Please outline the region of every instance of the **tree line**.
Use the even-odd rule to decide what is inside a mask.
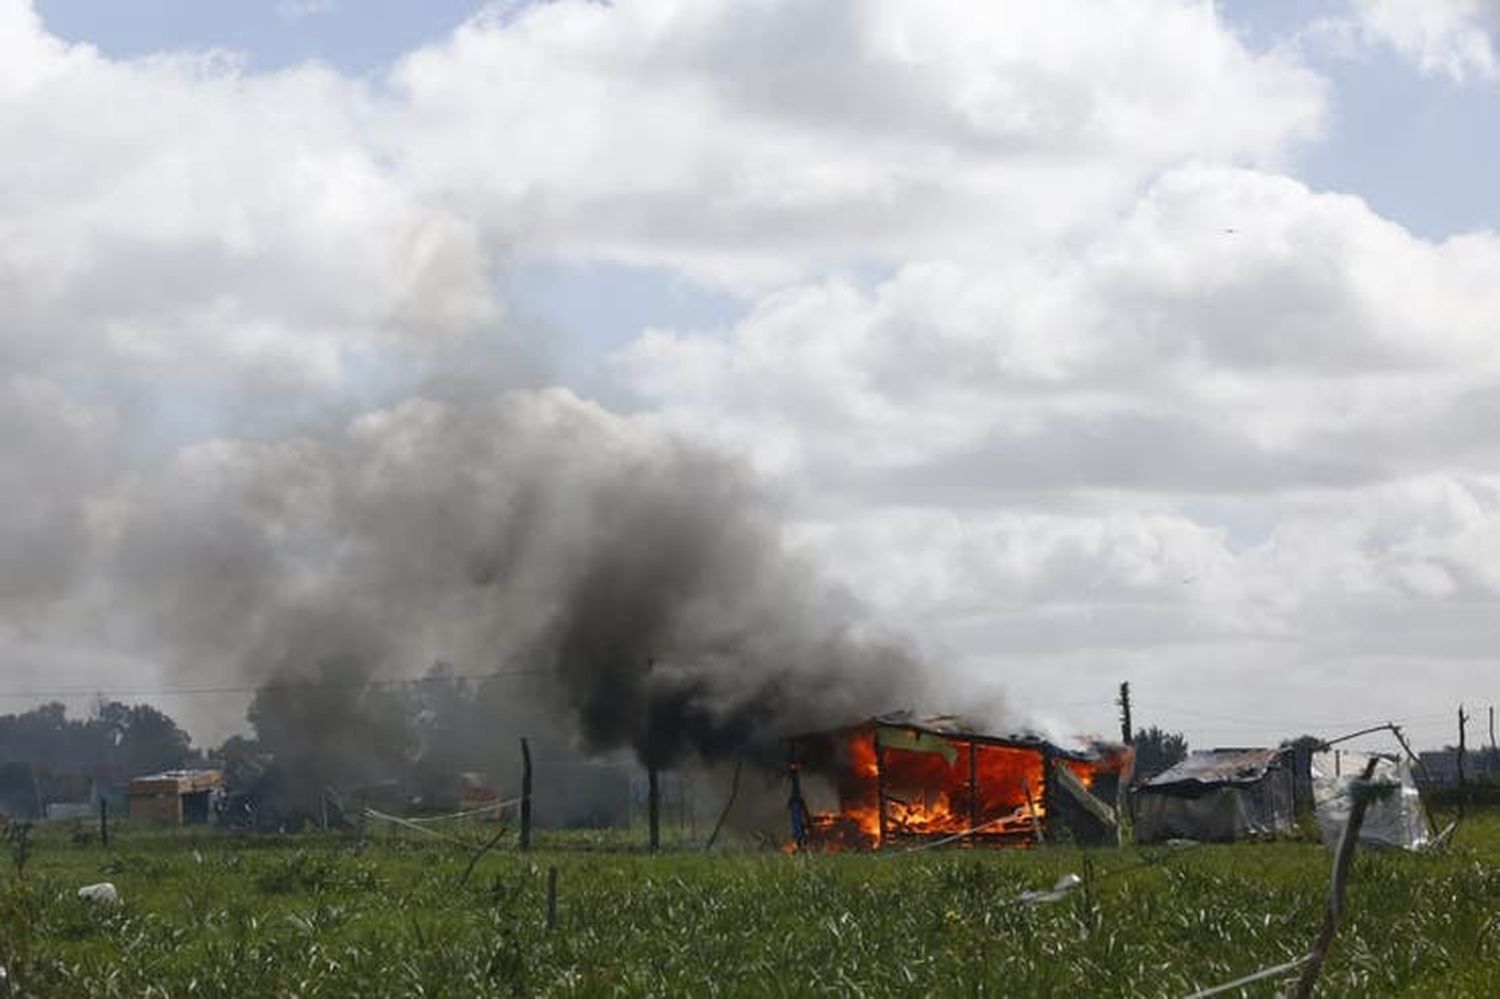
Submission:
[[[245,715],[251,731],[205,749],[195,748],[187,732],[157,707],[101,699],[86,717],[69,717],[62,703],[49,703],[22,713],[0,715],[0,813],[38,814],[44,801],[81,801],[139,775],[205,765],[223,770],[229,787],[277,801],[283,810],[316,810],[326,793],[386,785],[407,799],[447,797],[460,773],[472,771],[507,774],[516,768],[516,734],[528,734],[548,759],[563,759],[578,752],[561,733],[549,738],[536,712],[537,694],[523,697],[513,675],[468,679],[439,662],[417,681],[395,684],[371,683],[360,665],[350,660],[331,660],[306,674],[261,686]],[[1134,734],[1137,781],[1160,772],[1187,755],[1183,736],[1152,727]]]
[[[452,786],[463,772],[508,772],[516,767],[516,732],[526,730],[554,759],[571,753],[564,739],[549,739],[533,710],[526,711],[513,677],[466,679],[441,662],[416,681],[390,684],[370,681],[359,663],[334,659],[302,675],[262,685],[246,711],[249,734],[232,736],[216,746],[198,748],[178,722],[156,707],[101,699],[84,717],[70,716],[62,703],[50,703],[24,712],[0,715],[0,814],[39,815],[47,802],[83,802],[130,779],[160,771],[207,766],[223,770],[229,787],[276,801],[280,809],[317,811],[326,792],[382,785],[409,799],[438,798],[452,793]]]

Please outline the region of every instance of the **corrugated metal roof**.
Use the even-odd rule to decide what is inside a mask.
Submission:
[[[1278,764],[1286,751],[1275,748],[1247,748],[1243,749],[1219,749],[1194,751],[1184,760],[1146,782],[1145,787],[1162,787],[1189,783],[1210,784],[1251,783],[1261,780],[1269,770]]]
[[[792,742],[879,728],[895,728],[947,738],[960,743],[970,742],[1044,752],[1076,760],[1098,760],[1123,748],[1112,744],[1094,741],[1073,747],[1061,746],[1034,732],[1026,732],[1007,735],[982,734],[971,721],[961,716],[945,714],[922,714],[909,710],[900,710],[873,716],[857,723],[826,731],[803,733],[787,738]]]
[[[881,725],[908,727],[946,735],[977,734],[978,730],[972,722],[958,715],[939,714],[921,715],[911,710],[899,710],[875,716],[872,720]]]
[[[127,786],[128,793],[188,793],[223,786],[223,777],[221,771],[208,769],[196,770],[171,770],[131,779]]]
[[[131,779],[145,781],[165,781],[191,779],[207,777],[217,777],[220,771],[211,769],[178,769],[164,771],[140,776]]]

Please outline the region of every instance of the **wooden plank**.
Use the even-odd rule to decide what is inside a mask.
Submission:
[[[1093,795],[1062,761],[1056,759],[1053,763],[1053,774],[1056,784],[1073,798],[1087,811],[1111,829],[1118,829],[1118,818],[1114,808]]]

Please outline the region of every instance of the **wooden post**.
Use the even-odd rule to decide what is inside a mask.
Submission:
[[[1093,886],[1094,875],[1092,857],[1085,852],[1082,862],[1082,881],[1083,897],[1086,925],[1091,933],[1099,928],[1099,911],[1096,907]]]
[[[1042,845],[1045,841],[1043,830],[1029,781],[1023,777],[1021,781],[1022,788],[1027,804],[1029,816],[1032,826],[1037,845]]]
[[[105,847],[109,846],[108,803],[107,799],[101,796],[99,802],[99,816],[101,845]]]
[[[522,737],[520,741],[523,764],[522,786],[520,808],[520,850],[525,852],[531,849],[532,818],[532,761],[527,738]]]
[[[648,769],[648,810],[649,832],[649,848],[651,853],[658,853],[660,845],[660,797],[659,774],[655,765],[651,765]]]
[[[1415,771],[1420,772],[1425,783],[1431,785],[1431,776],[1422,760],[1412,749],[1399,726],[1391,723],[1387,726],[1406,754]],[[1428,826],[1429,832],[1435,839],[1438,835],[1436,822],[1430,809],[1422,808]]]
[[[555,929],[557,924],[557,895],[558,867],[549,865],[548,872],[546,922],[546,928],[550,931]]]
[[[37,774],[35,761],[29,763],[37,820],[45,820],[47,816],[40,783]]]
[[[883,749],[880,742],[878,724],[872,732],[876,764],[878,821],[878,828],[879,838],[876,849],[883,849],[887,836],[886,787]]]
[[[1459,735],[1456,760],[1457,764],[1459,813],[1461,817],[1465,814],[1466,808],[1467,791],[1465,771],[1466,739],[1466,723],[1468,718],[1461,704],[1458,710],[1458,723]]]
[[[1041,811],[1039,818],[1044,832],[1055,836],[1059,827],[1061,818],[1055,798],[1055,791],[1053,773],[1053,757],[1049,748],[1044,746],[1042,750],[1042,783],[1038,793],[1038,799]],[[1059,825],[1052,825],[1055,820]]]
[[[969,743],[968,761],[969,767],[969,779],[968,783],[969,797],[969,825],[971,830],[979,826],[980,804],[978,793],[977,760],[977,743],[971,739]],[[971,835],[971,842],[975,841]]]
[[[1133,731],[1130,692],[1130,686],[1128,682],[1121,682],[1119,689],[1119,697],[1117,702],[1121,710],[1120,715],[1122,742],[1127,746],[1133,743]]]
[[[715,843],[735,801],[739,785],[743,761],[743,757],[738,757],[736,762],[730,789],[726,802],[705,845],[705,850],[711,849]]]

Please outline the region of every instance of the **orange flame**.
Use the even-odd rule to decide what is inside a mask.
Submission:
[[[1040,747],[1003,745],[929,735],[905,735],[902,730],[866,726],[841,738],[831,776],[838,793],[838,810],[808,814],[807,844],[823,850],[872,849],[905,839],[955,836],[971,842],[1035,844],[1046,819],[1044,753]],[[1127,763],[1119,752],[1096,761],[1063,758],[1064,765],[1088,788],[1099,774],[1120,771]]]

